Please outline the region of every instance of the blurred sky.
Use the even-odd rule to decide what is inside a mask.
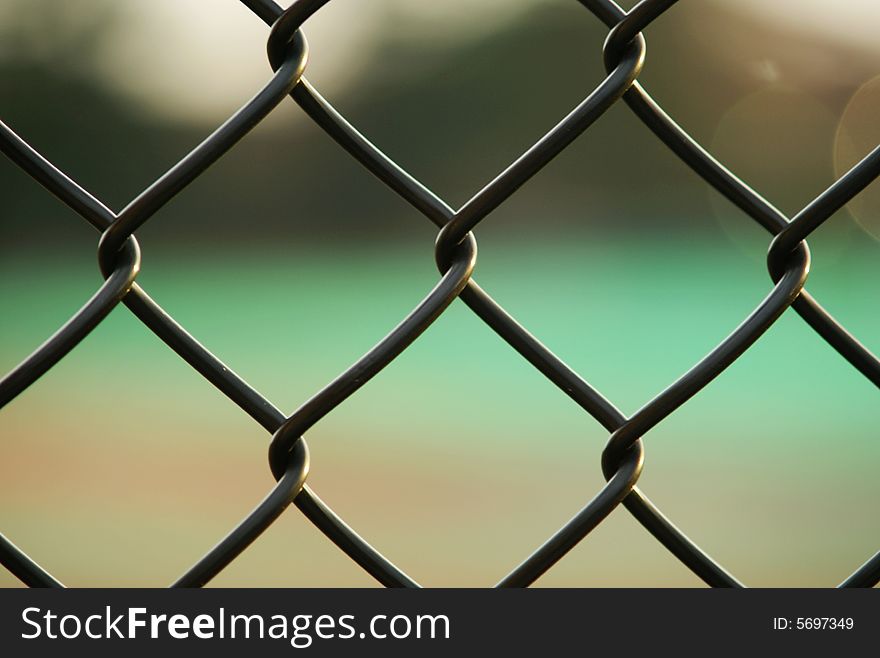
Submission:
[[[48,19],[87,23],[98,19],[105,8],[120,17],[111,36],[105,41],[100,73],[109,79],[114,88],[127,92],[131,97],[175,118],[219,120],[241,101],[242,93],[269,74],[265,53],[266,27],[236,0],[154,0],[150,2],[90,0],[87,13],[81,9],[86,3],[51,0],[27,0],[28,4],[43,3]],[[544,5],[558,5],[560,0],[445,0],[441,3],[415,0],[333,0],[308,21],[305,31],[312,47],[308,73],[330,95],[360,76],[369,76],[378,34],[393,32],[398,36],[420,42],[421,47],[454,48],[518,19],[525,11]],[[872,0],[848,0],[835,6],[846,11],[831,11],[824,0],[738,0],[702,0],[725,8],[775,23],[782,29],[814,34],[874,52],[880,51],[874,21],[866,20],[877,4]],[[15,1],[0,5],[0,19],[11,30],[17,19]],[[772,73],[774,62],[761,64]],[[622,2],[624,8],[635,3]]]
[[[739,0],[735,2],[725,2],[725,0],[710,0],[717,3],[722,2],[737,7],[742,11],[774,21],[782,28],[805,31],[843,42],[856,45],[874,52],[880,51],[880,42],[877,38],[876,14],[877,4],[875,0],[846,0],[830,3],[825,0],[776,0],[769,2],[765,0]]]

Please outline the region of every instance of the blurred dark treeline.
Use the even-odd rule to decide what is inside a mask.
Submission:
[[[424,52],[418,41],[389,28],[368,68],[372,73],[329,100],[375,143],[453,205],[458,206],[566,114],[602,78],[601,47],[607,30],[577,3],[559,1],[462,47]],[[152,241],[308,241],[332,237],[341,240],[427,236],[427,222],[372,178],[289,102],[279,109],[286,121],[258,128],[140,232]],[[4,34],[7,55],[0,65],[0,117],[62,168],[117,210],[216,127],[169,122],[126,99],[88,70],[89,53],[114,26],[113,14],[74,31],[63,21],[33,21],[41,32],[41,49],[21,47],[19,57],[8,56],[16,35]],[[871,72],[863,53],[794,33],[781,40],[777,29],[717,3],[681,3],[649,29],[644,85],[699,141],[710,142],[718,122],[737,100],[758,89],[794,89],[811,95],[834,115]],[[574,226],[607,229],[657,226],[699,232],[713,206],[704,186],[619,104],[490,219],[507,229],[531,222],[530,231],[565,233]],[[799,135],[751,124],[721,143],[746,144],[754,153],[754,164],[733,152],[717,154],[789,212],[830,182],[827,163],[835,125],[819,118]],[[26,243],[62,245],[89,232],[45,192],[5,160],[0,165],[2,244],[8,248]],[[781,94],[779,121],[799,108],[786,106]]]

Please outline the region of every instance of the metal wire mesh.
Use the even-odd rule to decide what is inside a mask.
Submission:
[[[275,76],[254,97],[190,153],[116,214],[0,122],[0,147],[7,156],[101,233],[98,256],[105,282],[71,319],[0,382],[0,408],[46,374],[121,302],[176,353],[272,435],[268,460],[277,484],[239,525],[172,585],[179,587],[204,586],[253,542],[293,503],[326,537],[383,585],[412,587],[418,584],[357,534],[306,485],[310,460],[304,435],[406,349],[457,297],[518,353],[611,433],[600,460],[607,483],[583,509],[497,584],[504,587],[530,586],[621,504],[661,543],[708,586],[741,586],[740,582],[678,529],[636,486],[644,460],[643,437],[733,363],[790,307],[861,374],[880,387],[880,361],[830,316],[804,288],[811,259],[804,239],[880,174],[880,146],[793,217],[786,217],[717,161],[670,118],[637,81],[646,53],[642,32],[677,0],[643,0],[627,13],[610,0],[578,0],[610,29],[603,51],[608,76],[568,115],[457,211],[374,146],[328,103],[303,76],[309,49],[300,27],[329,0],[297,0],[285,11],[269,0],[241,1],[271,28],[267,53]],[[141,253],[133,233],[260,122],[288,95],[342,148],[439,228],[435,252],[440,280],[416,307],[363,357],[287,417],[191,336],[136,283]],[[490,297],[472,278],[478,250],[472,230],[621,98],[644,124],[694,172],[772,234],[767,263],[773,287],[734,331],[696,365],[629,418],[553,354]],[[61,582],[0,534],[0,562],[29,586],[61,586]],[[840,586],[869,587],[880,581],[880,552],[854,571]]]

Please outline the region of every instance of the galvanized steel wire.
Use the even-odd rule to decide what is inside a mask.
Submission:
[[[739,587],[743,584],[686,536],[636,487],[645,457],[645,436],[725,370],[790,307],[859,372],[880,387],[880,362],[804,289],[810,265],[807,237],[880,174],[880,146],[790,219],[730,172],[669,117],[637,81],[647,55],[643,31],[677,0],[643,0],[627,13],[610,0],[577,0],[610,30],[603,49],[607,75],[576,108],[457,211],[378,149],[328,103],[304,77],[309,49],[301,28],[328,0],[297,0],[285,11],[270,0],[240,0],[271,28],[266,51],[274,76],[255,96],[199,145],[116,214],[0,121],[0,150],[99,232],[98,259],[105,282],[74,316],[0,382],[0,409],[50,370],[121,302],[179,356],[271,434],[268,459],[275,486],[244,520],[171,586],[202,587],[225,568],[293,503],[332,542],[384,586],[416,588],[419,584],[364,540],[319,498],[307,483],[310,462],[305,434],[399,355],[458,297],[509,345],[610,433],[600,461],[606,482],[581,511],[498,582],[500,587],[523,587],[532,584],[621,504],[699,579],[712,586]],[[141,253],[134,232],[257,125],[288,95],[327,135],[439,229],[434,250],[440,278],[422,301],[364,356],[288,416],[215,357],[158,305],[137,282]],[[692,170],[771,234],[767,262],[772,285],[750,314],[708,355],[629,418],[507,313],[472,278],[478,255],[473,229],[618,101],[623,100],[637,117]],[[0,562],[28,586],[62,587],[55,577],[4,536],[0,534]],[[880,580],[880,556],[878,552],[841,583],[841,587],[871,587]]]

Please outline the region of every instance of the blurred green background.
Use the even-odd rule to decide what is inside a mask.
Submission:
[[[435,229],[346,155],[291,102],[287,102],[138,232],[145,256],[139,281],[179,322],[279,407],[290,413],[382,337],[437,281],[432,252]],[[771,289],[763,261],[769,236],[694,176],[620,103],[480,226],[476,279],[511,313],[628,415],[638,409],[724,338]],[[602,486],[599,458],[607,433],[457,302],[408,351],[309,433],[313,488],[360,533],[418,581],[429,586],[487,585],[497,581],[575,513]],[[272,486],[265,454],[269,436],[120,307],[60,364],[0,412],[0,530],[69,586],[144,586],[170,583],[224,535]],[[639,485],[682,529],[748,585],[818,586],[838,583],[880,547],[876,390],[789,311],[754,347],[711,385],[646,437],[646,467]],[[452,205],[459,206],[570,110],[601,79],[602,25],[574,0],[449,1],[335,0],[306,26],[312,52],[307,76],[358,128]],[[268,80],[264,26],[236,1],[158,0],[152,2],[7,0],[0,10],[0,117],[61,168],[117,210],[185,154]],[[782,210],[792,215],[880,140],[876,118],[880,49],[868,30],[878,13],[870,1],[852,1],[845,17],[819,2],[680,2],[649,29],[644,85],[695,137]],[[0,164],[0,371],[12,368],[68,318],[101,283],[95,257],[97,234],[5,159]],[[876,276],[879,195],[876,183],[811,237],[814,259],[808,287],[866,346],[880,350]],[[538,582],[544,586],[695,586],[698,582],[621,508]],[[371,586],[372,582],[293,508],[212,583],[229,586]],[[3,571],[0,586],[18,585]],[[779,19],[794,7],[797,21]]]

